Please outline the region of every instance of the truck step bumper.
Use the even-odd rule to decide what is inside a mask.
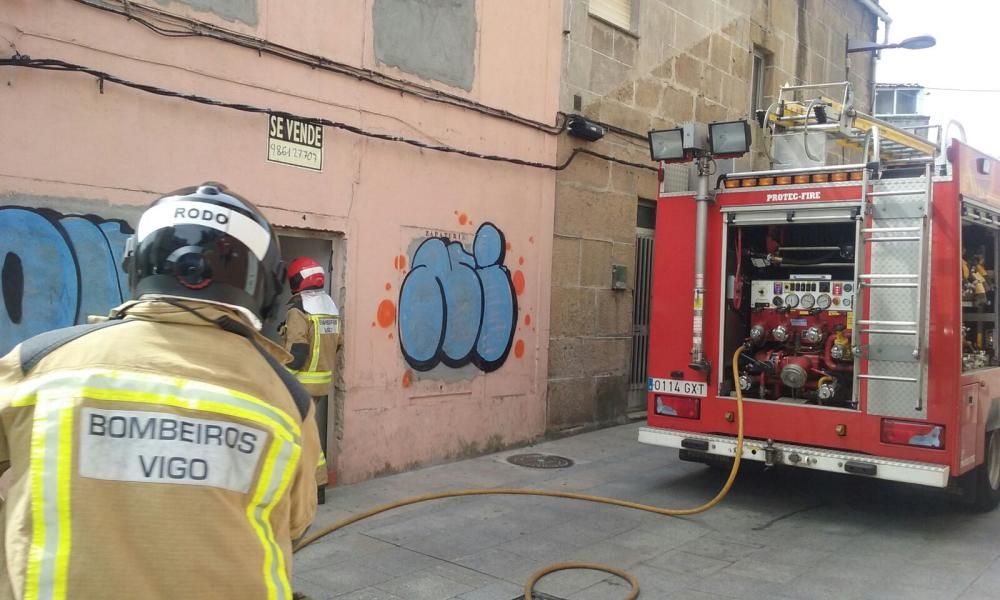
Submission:
[[[741,460],[750,460],[772,464],[845,474],[851,474],[945,489],[949,482],[950,468],[945,465],[876,457],[869,455],[788,444],[745,439]],[[671,448],[694,450],[708,454],[731,458],[735,456],[736,446],[736,437],[687,432],[643,426],[639,431],[638,442]]]

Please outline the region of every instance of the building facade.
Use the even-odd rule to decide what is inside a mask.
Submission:
[[[552,233],[555,175],[551,169],[466,156],[445,149],[551,165],[556,159],[562,8],[558,0],[304,0],[292,6],[264,0],[6,0],[0,22],[0,112],[3,122],[0,150],[0,252],[3,306],[0,310],[0,350],[5,352],[30,335],[102,314],[129,296],[120,256],[142,208],[160,194],[209,180],[221,182],[257,203],[280,229],[285,259],[309,254],[331,268],[331,293],[341,306],[345,335],[327,437],[336,477],[343,482],[534,440],[544,432]]]
[[[856,54],[848,63],[847,40],[874,40],[878,27],[876,3],[855,0],[568,0],[564,1],[563,70],[559,102],[562,111],[583,115],[606,125],[607,133],[599,142],[560,137],[560,157],[580,146],[639,165],[650,165],[646,132],[693,120],[706,122],[747,118],[768,106],[783,83],[852,82],[858,107],[871,106],[873,56]],[[622,421],[630,411],[645,410],[645,370],[653,244],[671,241],[655,239],[654,226],[658,183],[656,170],[587,157],[557,175],[553,250],[551,335],[549,355],[547,429],[563,430]],[[687,169],[672,167],[666,170],[664,187],[672,192],[690,189]],[[751,156],[718,166],[725,169],[763,167],[766,163],[758,142]],[[625,269],[625,285],[617,285]]]
[[[874,115],[896,126],[930,139],[932,135],[936,137],[938,132],[936,127],[930,127],[930,116],[925,108],[925,99],[929,92],[921,85],[912,83],[897,84],[891,83],[876,83],[875,90]]]

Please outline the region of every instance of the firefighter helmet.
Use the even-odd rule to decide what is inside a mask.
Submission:
[[[325,277],[324,272],[319,263],[308,257],[299,257],[291,262],[288,269],[288,279],[292,293],[296,294],[306,290],[315,289],[322,289],[325,284]]]
[[[206,183],[199,186],[180,189],[156,200],[141,216],[135,235],[126,251],[125,266],[129,276],[130,291],[134,299],[149,294],[182,297],[224,304],[247,310],[263,322],[272,313],[283,285],[285,271],[276,234],[267,220],[253,204],[216,183]]]

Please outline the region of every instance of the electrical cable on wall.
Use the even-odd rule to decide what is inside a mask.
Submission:
[[[423,149],[455,154],[478,159],[556,171],[561,171],[569,167],[577,156],[585,154],[634,168],[654,171],[658,170],[648,165],[627,161],[583,148],[575,148],[566,160],[558,164],[550,164],[491,154],[486,154],[439,144],[431,144],[418,140],[397,135],[372,132],[356,126],[323,118],[303,116],[275,109],[240,103],[227,102],[198,95],[179,92],[151,85],[134,82],[99,70],[55,59],[33,59],[21,53],[9,59],[0,59],[0,66],[8,66],[46,70],[83,73],[97,78],[102,88],[106,81],[155,95],[176,98],[196,103],[252,113],[281,116],[345,131],[361,136],[386,141],[403,143]]]
[[[513,122],[539,130],[551,135],[558,135],[565,132],[568,114],[558,111],[556,124],[552,125],[528,118],[457,95],[404,79],[396,78],[371,70],[357,67],[266,40],[226,29],[206,22],[177,15],[152,7],[121,2],[121,7],[113,6],[103,0],[73,0],[80,4],[122,16],[141,25],[162,36],[175,38],[206,37],[284,59],[317,69],[349,76],[356,79],[435,102],[439,102],[471,110],[497,118]],[[608,131],[645,142],[647,137],[643,134],[610,124],[588,118]],[[166,28],[142,17],[139,13],[170,21],[182,29]]]

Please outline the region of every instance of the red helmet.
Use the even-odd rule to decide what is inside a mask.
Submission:
[[[307,257],[299,257],[291,262],[288,269],[288,278],[292,293],[296,294],[305,290],[316,289],[323,289],[325,282],[325,277],[324,272],[319,263],[312,259]]]

